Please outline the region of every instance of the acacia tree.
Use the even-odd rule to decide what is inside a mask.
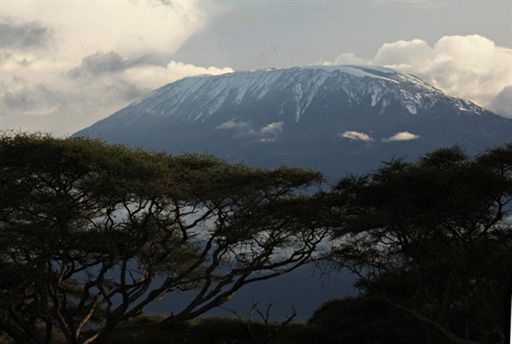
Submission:
[[[288,272],[310,261],[317,245],[327,235],[318,216],[321,206],[316,196],[307,196],[299,190],[319,184],[323,178],[318,173],[288,168],[264,170],[229,164],[210,157],[188,155],[178,156],[134,150],[86,139],[58,139],[46,136],[16,135],[0,137],[0,329],[21,343],[49,343],[57,333],[69,343],[103,342],[119,322],[140,314],[148,304],[166,295],[173,295],[185,291],[194,291],[194,296],[187,305],[163,321],[174,322],[191,319],[223,303],[242,286]]]
[[[332,195],[342,216],[338,221],[337,246],[331,257],[336,264],[349,268],[359,276],[358,286],[368,295],[383,300],[405,315],[413,318],[433,333],[430,342],[470,344],[481,343],[506,343],[508,337],[510,297],[512,289],[512,225],[511,221],[512,201],[512,144],[489,151],[474,159],[469,158],[459,148],[443,149],[427,155],[415,164],[395,159],[371,175],[341,179]]]

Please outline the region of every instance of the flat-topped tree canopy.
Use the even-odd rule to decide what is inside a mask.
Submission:
[[[340,266],[347,267],[359,277],[357,285],[364,296],[355,303],[343,302],[338,309],[346,307],[363,307],[370,302],[383,302],[396,311],[400,321],[395,329],[400,333],[404,330],[404,317],[412,319],[434,336],[417,335],[418,338],[428,338],[427,342],[468,344],[507,343],[509,338],[510,292],[512,288],[512,157],[512,145],[508,144],[486,151],[475,157],[471,157],[458,147],[440,149],[425,155],[415,163],[397,159],[390,161],[378,170],[363,176],[342,178],[332,192],[337,201],[340,214],[338,240],[331,257]]]
[[[193,291],[194,295],[183,309],[167,317],[167,322],[180,321],[195,317],[224,302],[245,284],[267,279],[292,270],[310,261],[317,245],[328,232],[320,222],[321,197],[304,190],[322,182],[322,176],[316,172],[289,168],[267,170],[229,164],[209,156],[188,155],[178,156],[134,150],[87,139],[59,139],[42,135],[3,135],[0,141],[0,263],[3,272],[0,280],[0,328],[18,341],[29,343],[48,343],[56,333],[65,337],[68,343],[87,343],[104,340],[118,323],[141,313],[145,306],[166,294]]]

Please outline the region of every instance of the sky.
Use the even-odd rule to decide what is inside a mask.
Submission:
[[[202,74],[220,74],[236,71],[320,64],[353,64],[386,66],[419,76],[450,95],[467,99],[505,116],[512,117],[512,1],[504,0],[308,0],[70,0],[0,0],[0,129],[51,133],[58,136],[67,136],[115,112],[153,89],[187,76]]]

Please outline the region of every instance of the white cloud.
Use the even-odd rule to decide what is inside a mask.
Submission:
[[[339,136],[352,140],[363,141],[369,142],[374,140],[368,135],[364,133],[355,131],[346,131],[344,132],[339,134]]]
[[[3,117],[3,129],[37,130],[62,135],[70,134],[116,111],[150,90],[187,76],[202,74],[218,74],[231,72],[231,68],[204,67],[171,60],[167,57],[177,51],[188,38],[203,28],[212,14],[206,11],[204,3],[197,1],[120,0],[107,2],[60,1],[54,2],[24,1],[3,3],[0,15],[0,32],[9,39],[0,46],[0,105]]]
[[[113,52],[106,53],[100,52],[95,53],[95,54],[85,57],[79,65],[69,70],[68,75],[73,78],[87,78],[96,79],[100,77],[121,77],[124,81],[135,83],[141,87],[152,89],[188,76],[202,75],[206,74],[215,75],[230,73],[234,70],[227,67],[219,68],[211,66],[207,67],[198,66],[177,61],[171,61],[165,65],[160,65],[148,62],[144,59],[130,59]]]
[[[153,89],[186,76],[202,74],[218,74],[233,71],[227,68],[204,67],[173,61],[164,66],[147,64],[137,65],[129,65],[130,60],[123,57],[117,61],[126,61],[127,66],[113,64],[111,60],[104,66],[97,65],[89,71],[81,70],[82,62],[72,63],[51,57],[44,57],[22,52],[10,52],[8,56],[0,61],[2,76],[0,84],[0,104],[4,117],[4,128],[18,128],[31,131],[38,130],[52,132],[59,135],[70,134],[106,116],[127,105],[141,95]],[[42,118],[33,118],[36,114]]]
[[[418,39],[414,39],[410,41],[406,41],[402,40],[391,43],[386,43],[381,46],[377,52],[372,62],[373,64],[391,66],[398,69],[409,68],[415,71],[423,71],[430,66],[431,61],[435,59],[436,54],[433,48],[428,45],[425,41]]]
[[[385,142],[391,142],[408,141],[415,140],[419,138],[420,136],[407,131],[403,131],[405,132],[399,132],[388,138],[383,139],[382,141]]]
[[[322,60],[316,63],[316,64],[327,65],[339,65],[343,64],[350,65],[361,65],[369,63],[365,60],[356,56],[355,54],[351,53],[343,53],[339,55],[332,61]]]
[[[264,126],[260,130],[255,130],[250,123],[236,119],[231,119],[217,126],[216,129],[221,130],[231,130],[235,132],[236,136],[241,136],[245,137],[248,136],[256,138],[259,138],[258,142],[263,142],[267,143],[276,141],[277,136],[283,129],[283,121],[276,122],[272,122]]]
[[[457,35],[441,37],[433,46],[421,39],[403,40],[383,44],[373,58],[364,61],[360,64],[381,65],[417,75],[450,95],[470,100],[484,107],[489,106],[495,97],[506,87],[512,85],[512,48],[497,46],[492,40],[477,34],[463,36]],[[346,53],[339,56],[350,56],[354,61],[359,58],[350,53]],[[337,57],[333,62],[337,63]]]
[[[489,108],[493,111],[504,116],[512,118],[512,85],[511,85],[504,88],[492,101]]]
[[[216,129],[221,130],[229,130],[234,132],[236,137],[245,137],[250,136],[248,137],[258,136],[258,132],[252,128],[251,124],[247,122],[235,119],[231,119],[227,121],[216,127]]]
[[[222,129],[220,130],[227,129],[235,129],[244,130],[250,127],[248,123],[247,122],[239,121],[232,119],[230,120],[229,120],[216,127],[216,129]]]
[[[116,51],[124,55],[138,54],[142,51],[153,52],[173,53],[193,34],[204,26],[206,14],[199,5],[197,1],[170,1],[166,4],[158,1],[139,1],[121,0],[119,1],[8,1],[2,3],[2,16],[32,20],[36,19],[44,24],[53,28],[58,39],[58,50],[66,59],[75,60],[98,51]]]
[[[270,123],[262,128],[260,131],[261,134],[266,135],[266,134],[270,135],[274,135],[282,131],[283,123],[283,121],[278,121],[280,122],[274,122]]]
[[[210,66],[208,67],[203,67],[171,60],[166,66],[148,65],[137,66],[128,69],[123,73],[126,79],[131,82],[141,83],[146,87],[151,88],[155,88],[162,85],[182,78],[188,76],[200,75],[204,74],[217,75],[233,72],[233,69],[226,67],[219,68]]]

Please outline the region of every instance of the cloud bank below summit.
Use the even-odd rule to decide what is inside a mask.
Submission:
[[[398,132],[391,136],[386,138],[382,138],[380,141],[384,143],[395,142],[410,141],[418,139],[420,136],[416,134],[406,131]],[[362,132],[354,131],[347,131],[338,134],[341,137],[352,141],[356,141],[373,142],[374,138],[367,134]]]

